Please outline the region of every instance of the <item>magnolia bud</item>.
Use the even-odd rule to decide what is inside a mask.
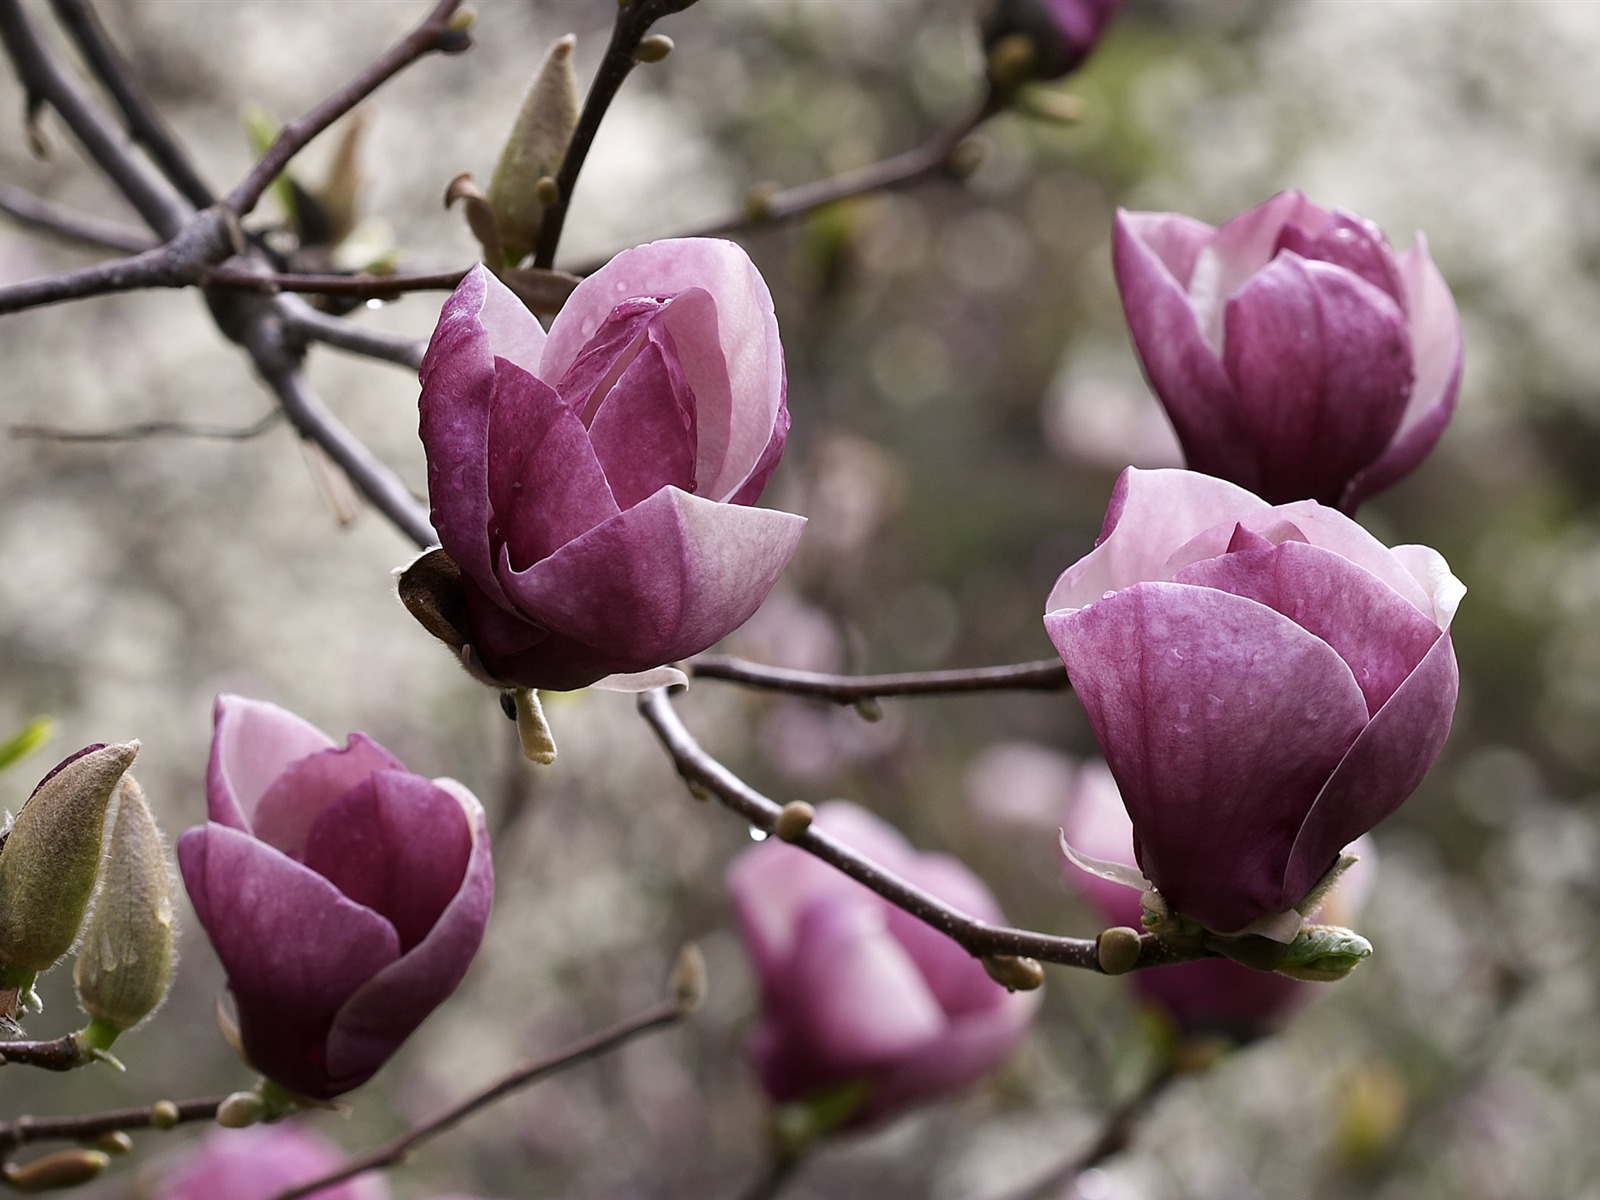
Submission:
[[[109,1164],[109,1157],[103,1151],[82,1149],[69,1149],[46,1155],[29,1163],[20,1165],[5,1164],[1,1177],[11,1190],[31,1194],[76,1187],[95,1179]]]
[[[216,1123],[227,1128],[243,1128],[258,1123],[267,1116],[267,1104],[257,1092],[235,1092],[224,1098],[218,1106],[215,1116]]]
[[[570,34],[556,41],[527,91],[488,187],[488,198],[496,216],[505,253],[505,263],[490,263],[490,267],[514,266],[535,249],[544,207],[538,196],[538,184],[542,177],[557,175],[579,115],[577,81],[572,59],[575,40]]]
[[[1344,927],[1328,925],[1307,925],[1289,945],[1284,960],[1274,968],[1280,973],[1299,980],[1314,982],[1329,982],[1344,978],[1372,953],[1372,946],[1365,938]]]
[[[118,804],[97,898],[73,972],[80,1005],[91,1018],[120,1032],[134,1027],[162,1003],[170,983],[174,956],[174,931],[170,873],[162,838],[139,786],[131,775],[124,775],[118,789]]]
[[[783,806],[775,820],[773,830],[777,837],[786,842],[794,842],[804,835],[809,829],[815,817],[815,808],[804,801],[791,801]]]
[[[123,744],[92,746],[63,762],[44,778],[24,805],[0,851],[0,963],[9,973],[45,971],[69,951],[77,935],[97,879],[107,807],[120,779],[138,752],[138,741]]]

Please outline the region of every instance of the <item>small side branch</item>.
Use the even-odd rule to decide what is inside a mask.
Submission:
[[[166,1126],[170,1124],[213,1120],[223,1096],[179,1102],[165,1102],[154,1105],[79,1116],[46,1118],[23,1116],[0,1124],[0,1158],[25,1145],[45,1141],[86,1141],[113,1132]]]
[[[320,342],[357,355],[393,363],[415,371],[419,368],[426,349],[425,341],[363,328],[349,320],[324,313],[292,295],[283,295],[276,302],[276,307],[288,327],[308,340]]]
[[[752,688],[818,698],[845,705],[888,696],[933,695],[1005,690],[1064,691],[1071,688],[1067,673],[1059,658],[1009,665],[909,673],[848,676],[772,667],[727,656],[703,655],[687,663],[693,677],[728,681]]]
[[[0,210],[21,224],[54,237],[77,245],[137,255],[154,247],[153,239],[143,230],[52,202],[11,184],[0,182]]]
[[[282,410],[275,407],[251,425],[242,427],[211,425],[176,421],[154,420],[101,430],[78,430],[61,427],[31,424],[17,424],[9,428],[10,436],[17,439],[87,444],[117,443],[167,437],[183,437],[210,440],[250,440],[263,434],[284,417]]]
[[[467,268],[436,272],[388,275],[376,274],[321,274],[283,273],[223,263],[209,273],[205,281],[207,287],[254,292],[267,295],[291,292],[346,296],[367,299],[391,299],[408,292],[453,290],[467,273]]]

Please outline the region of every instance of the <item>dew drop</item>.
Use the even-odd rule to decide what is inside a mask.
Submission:
[[[1109,600],[1117,594],[1114,588],[1103,593],[1102,600]]]
[[[766,831],[752,825],[749,830],[750,839],[754,842],[761,842],[766,840],[769,835]]]
[[[1169,650],[1168,655],[1169,662],[1174,666],[1180,666],[1184,661],[1184,655],[1178,649],[1174,648]]]

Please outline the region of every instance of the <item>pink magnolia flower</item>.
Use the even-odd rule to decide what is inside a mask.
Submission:
[[[1133,826],[1136,861],[1173,910],[1218,933],[1257,932],[1287,940],[1300,923],[1295,907],[1332,866],[1342,849],[1398,807],[1419,784],[1449,733],[1459,679],[1447,628],[1464,590],[1437,552],[1417,545],[1387,549],[1345,516],[1309,500],[1275,507],[1229,483],[1192,472],[1127,470],[1116,484],[1097,548],[1061,575],[1047,602],[1045,623],[1122,793]]]
[[[207,782],[208,823],[181,835],[176,850],[186,890],[225,971],[236,1006],[244,1053],[254,1068],[292,1092],[316,1098],[336,1096],[365,1082],[460,983],[481,941],[492,901],[493,873],[484,816],[478,801],[455,780],[419,778],[363,733],[353,733],[342,748],[294,714],[271,704],[227,695],[218,698]]]
[[[777,1102],[805,1101],[854,1084],[864,1086],[862,1105],[849,1120],[854,1125],[878,1121],[910,1104],[962,1088],[993,1070],[1020,1040],[1037,1006],[1039,993],[1010,993],[988,978],[980,963],[953,941],[818,859],[773,838],[742,853],[727,872],[738,924],[761,986],[762,1013],[749,1048],[766,1092]],[[1004,921],[990,892],[964,865],[947,855],[918,853],[891,827],[855,805],[840,801],[819,808],[816,825],[881,866],[981,920]]]
[[[239,1129],[212,1129],[174,1166],[163,1172],[158,1194],[165,1200],[267,1200],[283,1191],[334,1172],[346,1164],[344,1152],[320,1135],[292,1122]],[[382,1174],[368,1173],[316,1192],[316,1200],[389,1200],[390,1191]]]
[[[547,334],[520,302],[483,267],[475,268],[447,301],[421,370],[421,435],[427,455],[432,523],[459,577],[460,605],[437,603],[461,628],[440,631],[475,669],[495,682],[561,690],[586,686],[608,675],[644,672],[705,649],[749,619],[770,590],[795,549],[804,521],[795,515],[752,507],[779,460],[789,424],[782,350],[769,291],[745,252],[729,241],[679,238],[628,249],[577,287]]]
[[[1033,77],[1040,80],[1056,79],[1076,69],[1096,47],[1106,27],[1121,5],[1122,0],[991,0],[983,25],[985,46],[992,48],[1001,38],[1020,34],[1032,40],[1034,50]]]
[[[1405,254],[1396,254],[1375,224],[1348,212],[1325,210],[1289,190],[1215,228],[1178,214],[1118,212],[1114,238],[1114,267],[1135,350],[1183,445],[1188,467],[1232,481],[1275,503],[1310,498],[1352,513],[1363,500],[1412,471],[1437,442],[1456,403],[1462,360],[1460,322],[1450,291],[1429,257],[1422,234]]]
[[[1225,1034],[1243,1042],[1269,1034],[1317,994],[1318,985],[1273,972],[1256,970],[1220,957],[1133,972],[1126,977],[1137,994],[1165,1014],[1179,1031],[1186,1034]],[[1076,775],[1062,833],[1074,850],[1097,859],[1132,866],[1134,861],[1133,828],[1109,770],[1099,761],[1083,765]],[[1373,881],[1374,848],[1370,837],[1363,836],[1350,847],[1358,862],[1343,874],[1315,916],[1318,920],[1343,924],[1354,918],[1365,902]],[[1096,874],[1069,867],[1069,878],[1109,924],[1139,928],[1142,912],[1139,891]]]

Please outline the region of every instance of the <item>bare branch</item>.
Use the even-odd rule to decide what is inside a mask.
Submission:
[[[993,925],[976,919],[889,872],[812,825],[792,842],[951,938],[976,957],[999,955],[1021,956],[1100,972],[1095,940],[1057,936]],[[783,806],[743,782],[697,743],[679,720],[665,689],[641,693],[638,708],[668,752],[678,773],[690,786],[708,791],[727,807],[757,828],[770,833]],[[1203,952],[1181,948],[1155,935],[1143,934],[1136,969],[1201,957]]]
[[[56,441],[74,443],[113,443],[171,436],[223,440],[248,440],[261,435],[285,416],[281,408],[273,408],[259,420],[246,427],[217,426],[173,421],[147,421],[105,430],[75,430],[61,427],[29,424],[11,425],[9,432],[12,438]]]
[[[609,1052],[644,1033],[675,1024],[686,1015],[686,1008],[677,1000],[669,1000],[576,1043],[548,1057],[524,1063],[494,1083],[428,1121],[376,1149],[349,1161],[335,1172],[277,1193],[271,1200],[297,1200],[355,1176],[398,1164],[418,1145],[445,1132],[501,1098],[565,1068]]]
[[[156,233],[166,240],[175,236],[194,212],[169,183],[133,152],[124,134],[91,99],[40,40],[19,0],[0,0],[0,38],[26,90],[30,104],[41,101],[50,105],[61,115],[89,155]]]
[[[83,1141],[116,1131],[157,1127],[167,1127],[169,1123],[183,1123],[213,1119],[223,1097],[216,1097],[77,1116],[45,1118],[22,1116],[0,1124],[0,1157],[28,1144],[44,1141]],[[177,1121],[170,1121],[174,1113]]]
[[[71,300],[143,288],[174,288],[186,286],[193,281],[174,270],[172,260],[164,246],[129,257],[96,264],[73,271],[0,287],[0,315]]]
[[[72,243],[131,254],[136,254],[154,248],[155,243],[146,231],[57,204],[8,183],[0,182],[0,210],[21,224]]]
[[[303,116],[285,125],[266,153],[227,198],[227,206],[242,217],[253,209],[269,186],[300,150],[394,75],[431,52],[458,53],[470,47],[470,36],[463,30],[452,29],[449,21],[462,0],[439,0],[421,23],[353,80],[337,90]]]
[[[767,666],[727,656],[705,655],[689,660],[688,667],[694,677],[727,681],[753,688],[819,698],[845,705],[886,696],[924,695],[1011,690],[1064,691],[1070,688],[1066,669],[1058,658],[1011,665],[908,673],[853,676],[821,673]]]
[[[449,291],[455,288],[467,272],[467,268],[407,275],[281,273],[222,263],[210,272],[204,282],[210,287],[249,291],[267,295],[288,292],[351,296],[372,299],[389,299],[411,291]]]
[[[363,328],[346,319],[324,313],[292,295],[283,295],[276,300],[276,308],[289,328],[309,340],[323,343],[354,354],[390,362],[415,370],[419,369],[427,345],[426,341]]]
[[[196,171],[184,147],[177,141],[135,73],[110,39],[88,0],[52,0],[52,6],[60,22],[83,54],[91,70],[104,85],[122,113],[129,137],[144,147],[163,174],[196,209],[208,208],[216,198]]]

